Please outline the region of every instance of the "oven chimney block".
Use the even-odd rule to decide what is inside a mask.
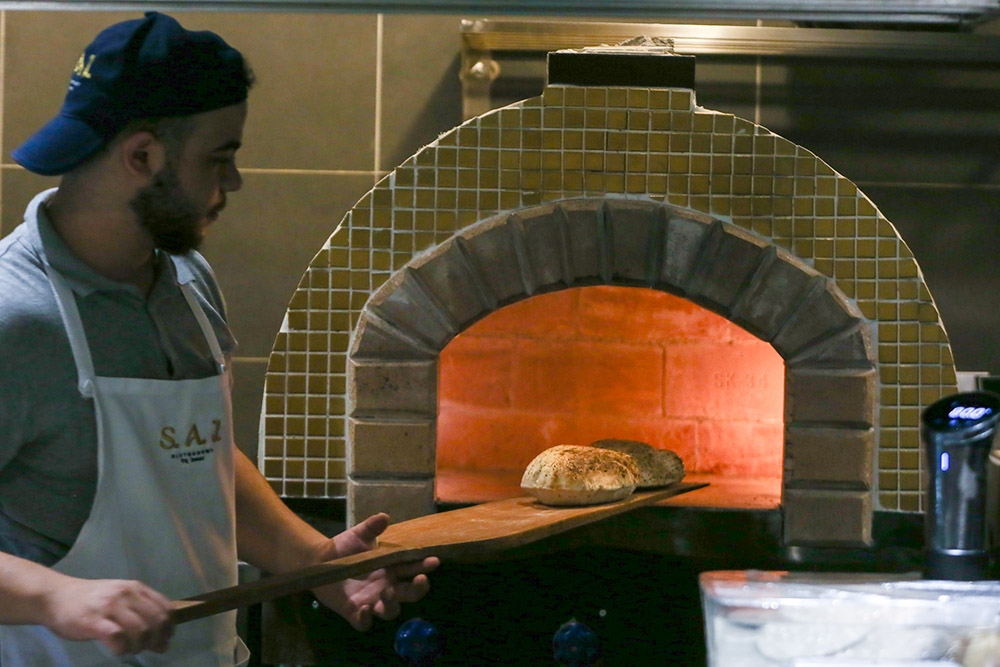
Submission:
[[[672,39],[637,37],[616,45],[554,51],[547,54],[548,85],[606,86],[649,88],[681,88],[694,89],[695,57],[678,55],[674,52]]]

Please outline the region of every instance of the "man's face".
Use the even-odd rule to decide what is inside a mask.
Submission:
[[[156,247],[172,254],[183,254],[198,247],[203,237],[201,226],[202,214],[183,190],[176,172],[172,165],[168,165],[155,174],[151,183],[138,191],[131,203],[132,209],[136,213],[138,221],[151,235]]]
[[[194,116],[192,128],[174,153],[170,155],[166,165],[155,174],[151,182],[137,192],[131,204],[139,222],[151,235],[156,247],[172,254],[182,254],[198,247],[211,224],[226,205],[226,194],[242,187],[242,180],[235,164],[235,155],[241,143],[246,107],[244,103]]]

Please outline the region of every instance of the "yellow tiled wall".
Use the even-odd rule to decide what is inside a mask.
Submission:
[[[834,281],[875,327],[881,391],[878,416],[878,498],[881,509],[917,511],[921,504],[919,416],[920,408],[957,389],[951,349],[935,305],[914,258],[892,225],[856,186],[808,150],[743,119],[697,106],[691,90],[548,86],[541,96],[478,117],[447,133],[409,159],[360,200],[312,261],[288,310],[287,330],[278,336],[266,387],[265,475],[287,496],[331,496],[343,494],[347,384],[346,344],[368,296],[383,285],[393,272],[469,225],[504,212],[571,198],[614,196],[647,198],[730,220],[791,252]]]

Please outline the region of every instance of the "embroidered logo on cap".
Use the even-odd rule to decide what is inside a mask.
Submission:
[[[85,78],[91,78],[91,74],[90,71],[96,57],[96,55],[87,55],[86,52],[82,52],[73,70],[73,74]]]

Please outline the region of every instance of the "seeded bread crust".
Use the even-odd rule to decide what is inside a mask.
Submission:
[[[682,480],[685,474],[684,464],[680,456],[671,450],[663,449],[658,449],[647,443],[639,441],[618,439],[601,439],[590,444],[594,447],[625,453],[633,457],[637,463],[640,473],[637,488],[648,488],[666,486]]]
[[[638,482],[640,473],[635,460],[627,455],[607,449],[573,445],[557,445],[543,451],[531,461],[525,470],[521,483],[522,490],[544,504],[557,506],[602,504],[623,499],[634,491]]]

